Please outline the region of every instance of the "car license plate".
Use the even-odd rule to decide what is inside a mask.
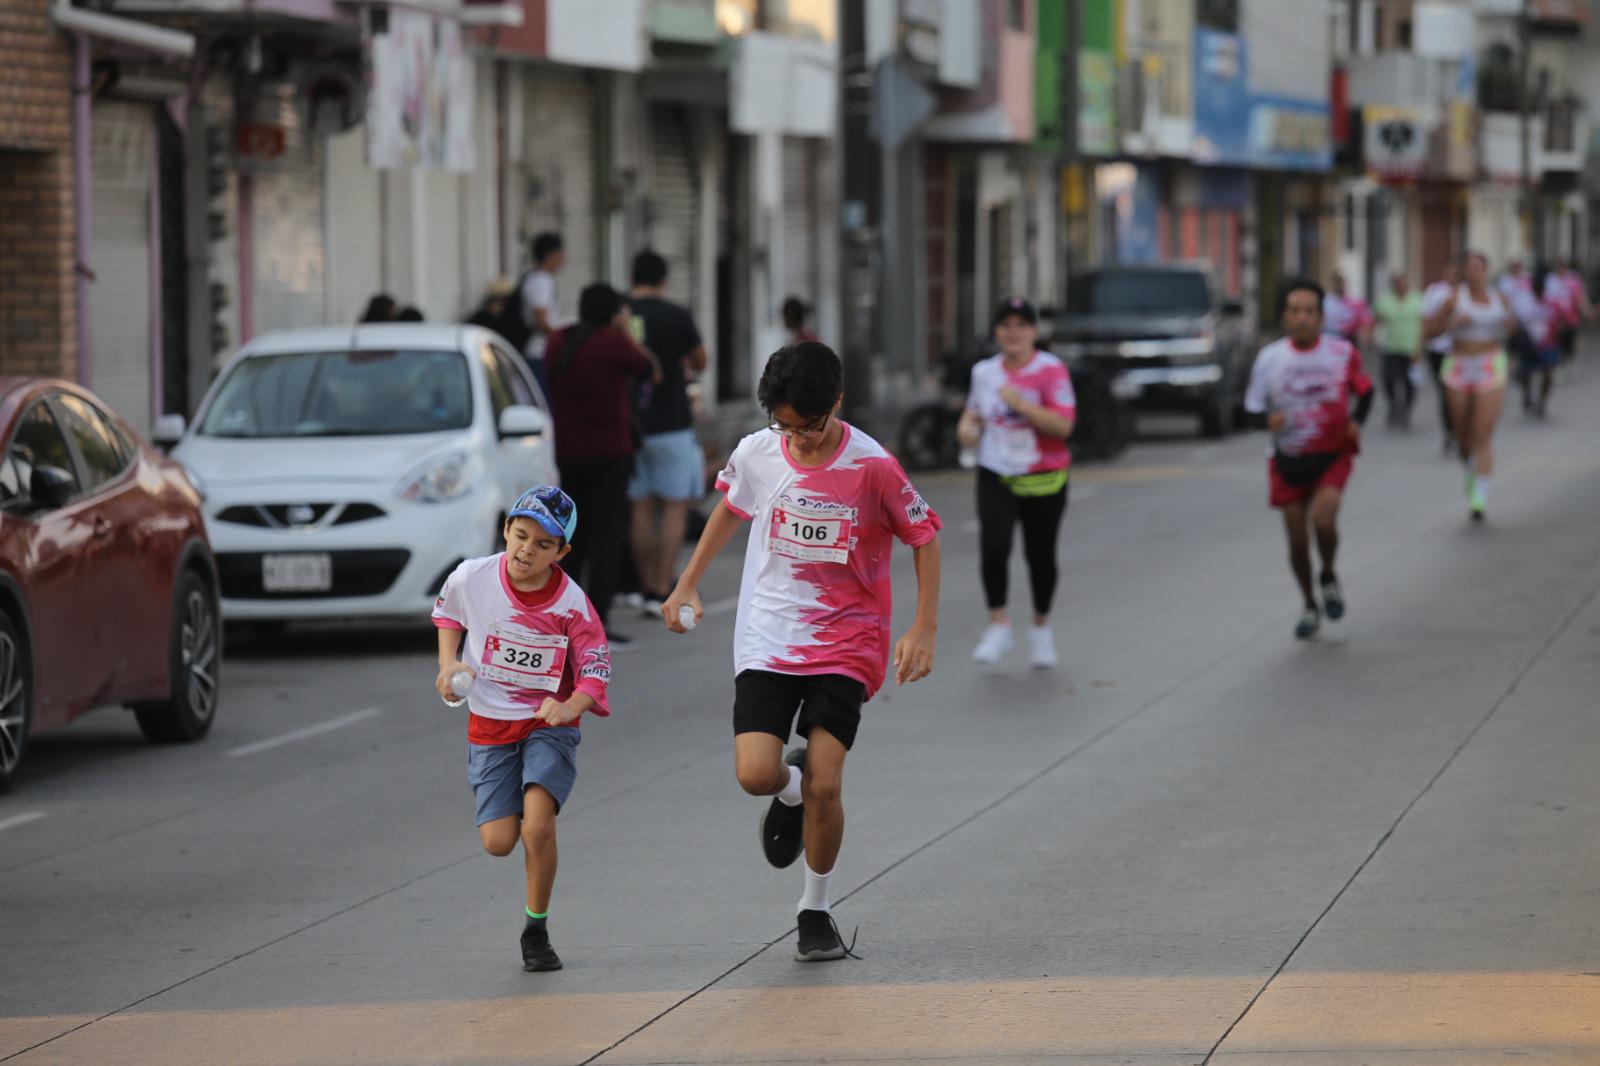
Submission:
[[[262,578],[264,591],[271,593],[311,592],[330,591],[332,584],[331,556],[326,553],[297,553],[293,554],[266,554],[262,556]]]

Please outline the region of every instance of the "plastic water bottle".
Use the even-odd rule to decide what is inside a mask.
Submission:
[[[686,630],[693,630],[697,625],[695,608],[691,605],[686,604],[679,608],[678,619],[682,627]]]
[[[470,671],[462,670],[452,675],[450,685],[451,689],[458,698],[454,700],[444,699],[445,704],[450,707],[459,707],[464,704],[473,684],[474,676]]]

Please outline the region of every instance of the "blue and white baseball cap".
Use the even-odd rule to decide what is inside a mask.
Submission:
[[[520,517],[532,518],[550,534],[571,541],[577,525],[577,513],[575,503],[559,487],[548,485],[539,485],[528,490],[519,497],[508,514],[508,521]]]

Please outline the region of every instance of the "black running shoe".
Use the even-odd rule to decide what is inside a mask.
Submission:
[[[797,918],[798,940],[795,959],[803,962],[836,960],[848,957],[860,958],[853,953],[854,939],[848,948],[844,945],[836,923],[828,911],[806,909],[799,911]]]
[[[545,922],[528,919],[521,935],[521,949],[524,972],[538,972],[559,970],[563,968],[562,961],[551,945]]]
[[[1335,577],[1323,577],[1320,582],[1320,586],[1323,598],[1324,611],[1330,621],[1339,621],[1344,615],[1346,607],[1340,584]]]
[[[634,637],[616,630],[606,628],[606,633],[609,650],[615,652],[634,650],[639,643]]]
[[[766,860],[776,868],[786,868],[792,865],[803,851],[804,804],[789,806],[774,796],[760,819],[759,829],[761,843]],[[788,753],[783,762],[803,771],[807,749],[802,745]]]

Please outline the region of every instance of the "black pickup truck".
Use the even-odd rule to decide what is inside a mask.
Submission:
[[[1109,380],[1112,393],[1138,411],[1190,412],[1198,416],[1203,435],[1220,437],[1236,424],[1255,351],[1255,336],[1238,303],[1221,299],[1205,267],[1177,264],[1105,266],[1070,276],[1066,304],[1053,323],[1052,348],[1069,366],[1089,370]]]

